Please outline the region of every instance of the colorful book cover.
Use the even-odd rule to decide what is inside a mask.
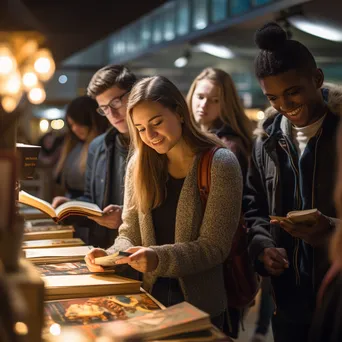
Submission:
[[[118,320],[126,320],[130,318],[138,317],[161,309],[157,303],[146,293],[140,293],[140,294],[107,296],[87,298],[80,298],[67,300],[51,301],[45,303],[45,333],[49,332],[53,326],[57,324],[62,327],[75,326],[87,326],[87,330],[95,332],[98,325]]]
[[[35,266],[38,270],[42,276],[51,276],[72,275],[85,274],[89,274],[91,273],[88,269],[85,263],[86,262],[80,261],[82,262],[59,263],[61,264],[51,264],[35,265]]]

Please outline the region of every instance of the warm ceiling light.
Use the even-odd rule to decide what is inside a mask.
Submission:
[[[19,101],[15,98],[11,96],[4,96],[1,101],[1,105],[4,110],[9,113],[13,112],[17,106],[18,102]]]
[[[55,130],[59,130],[63,128],[64,126],[64,121],[61,119],[56,119],[58,120],[53,120],[51,123],[51,127]]]
[[[2,92],[5,94],[8,94],[15,95],[19,93],[21,89],[21,79],[19,71],[15,72],[10,75],[9,76],[3,86]]]
[[[289,17],[288,20],[293,26],[302,31],[310,34],[324,39],[338,42],[342,42],[342,30],[337,28],[332,25],[328,23],[309,20],[309,19],[301,15],[294,15],[296,16]]]
[[[3,75],[7,75],[14,71],[16,67],[16,62],[14,57],[11,52],[11,51],[8,47],[4,45],[0,45],[0,74]]]
[[[42,133],[43,131],[43,133],[47,131],[49,127],[49,122],[45,119],[44,119],[40,121],[39,126]]]
[[[37,85],[38,81],[37,75],[32,71],[28,71],[24,72],[22,79],[24,87],[29,90],[30,89]]]
[[[38,76],[41,80],[46,81],[51,78],[55,70],[55,64],[53,60],[52,56],[49,50],[45,49],[40,49],[37,53],[35,57],[34,68],[35,70],[38,74]]]
[[[212,55],[216,57],[227,59],[230,59],[234,57],[234,55],[232,51],[228,48],[224,46],[221,46],[208,43],[201,43],[196,46],[200,51],[201,51]]]
[[[45,90],[40,86],[38,84],[38,86],[33,88],[29,91],[28,96],[29,101],[33,104],[38,104],[42,103],[45,100],[46,96]]]

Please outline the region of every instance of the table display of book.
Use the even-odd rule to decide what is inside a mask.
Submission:
[[[27,205],[35,208],[43,212],[52,218],[56,222],[60,221],[71,215],[90,216],[102,216],[103,212],[96,204],[87,202],[77,201],[70,201],[63,204],[54,209],[50,203],[32,195],[24,191],[19,191],[19,203]]]
[[[45,300],[54,300],[75,298],[89,297],[96,295],[101,296],[110,295],[139,293],[140,291],[141,282],[139,281],[119,276],[114,273],[106,273],[96,274],[92,273],[90,274],[67,275],[53,276],[46,276],[42,277],[45,284]]]
[[[46,248],[50,248],[67,247],[82,246],[86,244],[79,238],[71,238],[69,239],[53,239],[39,240],[23,241],[22,248],[23,249],[29,249]]]
[[[47,328],[52,326],[57,323],[61,326],[62,335],[64,330],[68,331],[68,327],[72,326],[72,331],[81,333],[90,341],[94,341],[97,337],[104,336],[115,339],[116,334],[124,328],[126,338],[140,337],[142,341],[210,341],[229,341],[226,336],[212,326],[209,315],[186,302],[181,303],[165,309],[154,309],[144,306],[141,313],[141,305],[139,299],[130,295],[128,296],[105,297],[95,298],[87,298],[86,302],[65,303],[55,302],[46,303],[45,309]]]
[[[85,256],[94,246],[76,246],[74,247],[64,247],[50,248],[28,249],[24,250],[25,255],[26,259],[30,260],[33,264],[52,263],[58,263],[78,261],[83,260]]]
[[[67,239],[72,238],[75,230],[73,226],[69,225],[70,226],[59,225],[53,224],[55,225],[39,226],[41,225],[35,226],[25,226],[23,240],[26,241],[36,240],[57,239]]]
[[[37,269],[41,276],[51,276],[72,275],[85,274],[89,274],[93,273],[87,268],[85,261],[80,261],[78,262],[72,262],[53,264],[45,264],[35,265],[36,269]],[[111,272],[113,271],[109,271],[107,272]]]

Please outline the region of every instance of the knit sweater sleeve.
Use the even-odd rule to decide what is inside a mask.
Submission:
[[[242,177],[239,164],[235,156],[231,151],[224,149],[220,149],[214,155],[211,172],[211,187],[208,198],[198,237],[196,240],[188,242],[181,242],[170,245],[156,246],[151,246],[158,255],[159,261],[157,268],[151,275],[165,277],[180,277],[205,271],[218,265],[226,259],[230,251],[233,237],[239,222],[242,199]],[[193,181],[197,184],[197,177],[194,177]]]
[[[108,254],[111,254],[117,251],[123,251],[131,247],[135,246],[139,246],[142,244],[141,239],[140,228],[139,223],[138,212],[132,202],[133,188],[132,184],[133,164],[133,160],[131,159],[127,166],[127,169],[125,179],[125,186],[124,201],[122,217],[123,222],[119,228],[119,234],[114,243],[107,251]]]

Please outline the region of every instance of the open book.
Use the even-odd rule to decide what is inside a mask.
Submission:
[[[102,210],[95,204],[86,202],[78,201],[70,201],[65,203],[54,209],[51,204],[43,200],[31,195],[24,191],[19,191],[19,202],[26,205],[36,208],[50,216],[52,218],[57,222],[71,215],[90,216],[102,216],[103,214]]]
[[[318,210],[316,209],[307,209],[309,210],[293,211],[289,212],[286,217],[274,216],[270,216],[271,220],[286,221],[293,224],[301,224],[312,225],[316,223]]]

